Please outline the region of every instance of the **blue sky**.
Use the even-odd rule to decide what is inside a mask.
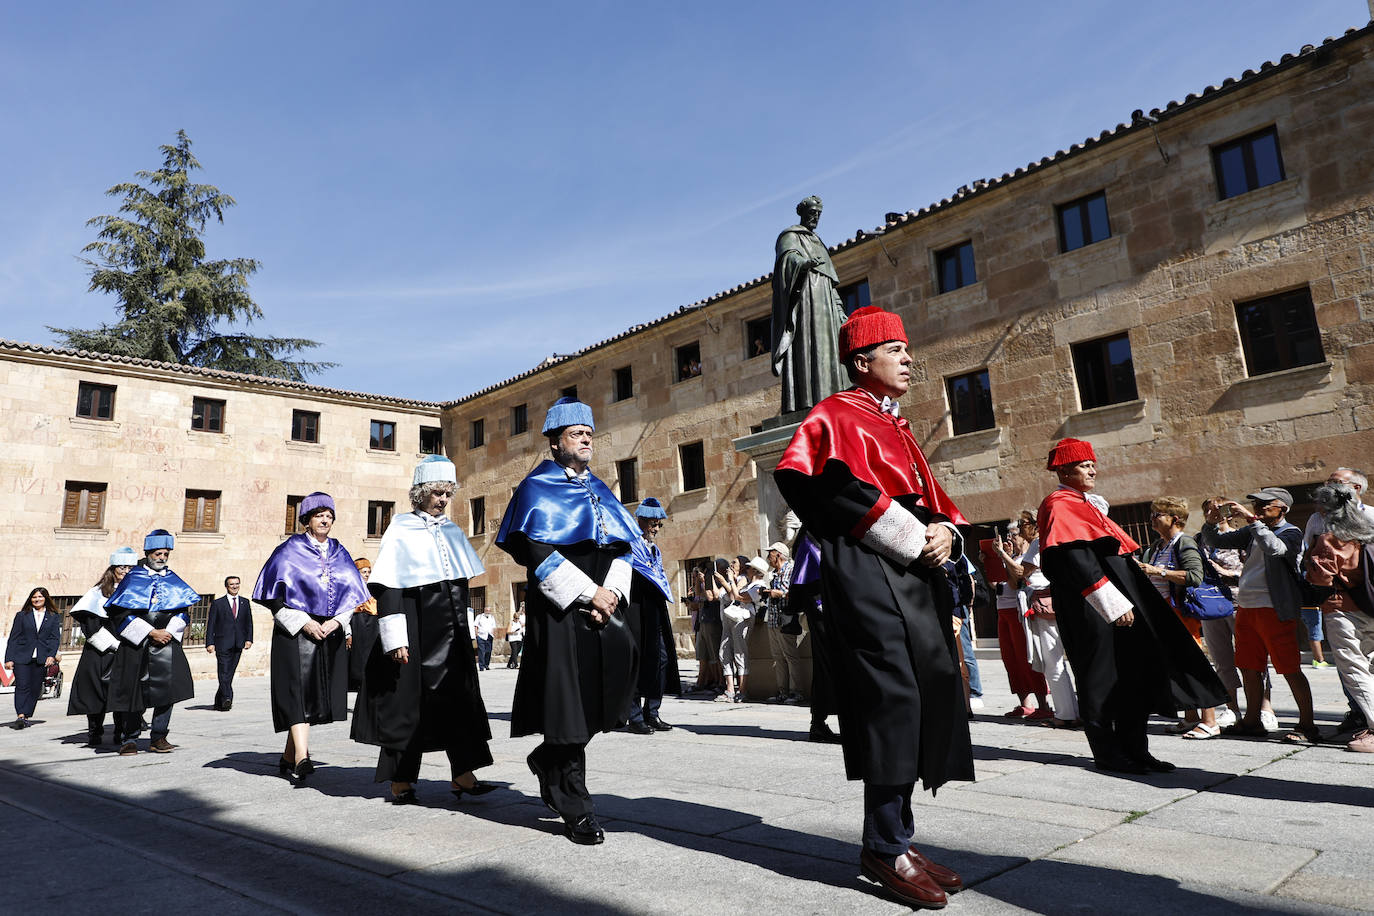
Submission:
[[[103,191],[161,163],[158,148],[185,128],[204,167],[198,178],[235,196],[239,205],[206,234],[210,256],[260,259],[250,292],[266,313],[259,332],[321,340],[318,358],[341,364],[314,381],[343,388],[436,400],[454,399],[528,369],[552,352],[568,352],[770,271],[775,233],[792,221],[795,201],[814,192],[827,202],[819,233],[831,244],[881,223],[885,212],[919,208],[978,178],[997,176],[1169,101],[1368,21],[1365,0],[1108,3],[604,3],[52,3],[7,5],[0,43],[6,177],[0,192],[0,337],[51,344],[46,326],[92,326],[113,316],[114,300],[89,292],[79,249],[95,237],[84,221],[118,207]]]

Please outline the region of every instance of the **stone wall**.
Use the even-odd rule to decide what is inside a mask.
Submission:
[[[398,511],[409,511],[406,495],[418,453],[419,426],[440,427],[439,405],[357,395],[306,386],[281,386],[230,373],[197,373],[10,344],[0,346],[0,419],[9,447],[0,459],[5,511],[0,521],[0,593],[9,608],[18,608],[32,587],[43,585],[56,597],[84,595],[107,566],[109,554],[121,545],[140,551],[145,532],[161,526],[178,537],[171,566],[199,592],[222,594],[225,575],[240,575],[247,596],[266,557],[285,537],[286,499],[320,489],[332,493],[339,510],[334,532],[356,557],[374,553],[380,540],[365,538],[368,500],[395,501]],[[67,480],[108,484],[103,526],[95,529],[62,528],[64,491]],[[183,534],[183,505],[187,488],[222,492],[218,532]],[[114,417],[107,421],[75,417],[79,382],[116,386]],[[223,434],[190,430],[193,396],[225,400]],[[290,440],[293,408],[320,413],[319,443],[303,443]],[[369,424],[374,418],[396,423],[396,451],[369,449]],[[266,652],[268,629],[262,628],[260,648]]]

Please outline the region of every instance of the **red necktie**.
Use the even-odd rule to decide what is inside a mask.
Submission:
[[[231,607],[232,613],[235,620],[237,616],[237,597],[232,598]]]

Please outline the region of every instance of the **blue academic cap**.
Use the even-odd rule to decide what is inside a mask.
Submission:
[[[143,547],[145,553],[160,549],[174,549],[174,538],[166,529],[155,529],[145,537]]]
[[[651,497],[645,497],[637,508],[634,513],[637,518],[658,519],[666,519],[667,514],[658,499]]]
[[[550,407],[541,430],[544,435],[572,425],[585,425],[595,429],[591,407],[573,397],[561,397]]]
[[[138,557],[132,548],[126,547],[121,547],[110,555],[110,566],[127,566],[131,567],[137,565]]]

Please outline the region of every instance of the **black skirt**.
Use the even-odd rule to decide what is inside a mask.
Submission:
[[[301,631],[292,637],[274,623],[271,648],[270,677],[271,705],[274,729],[279,733],[297,724],[322,724],[346,719],[349,662],[343,628],[335,629],[322,641],[314,640]],[[311,615],[311,619],[320,625],[331,619]]]
[[[83,646],[76,671],[69,688],[68,715],[104,715],[108,710],[109,684],[116,653],[113,649],[102,653],[93,648],[88,641],[103,628],[95,618],[82,615],[78,624],[87,641]]]

